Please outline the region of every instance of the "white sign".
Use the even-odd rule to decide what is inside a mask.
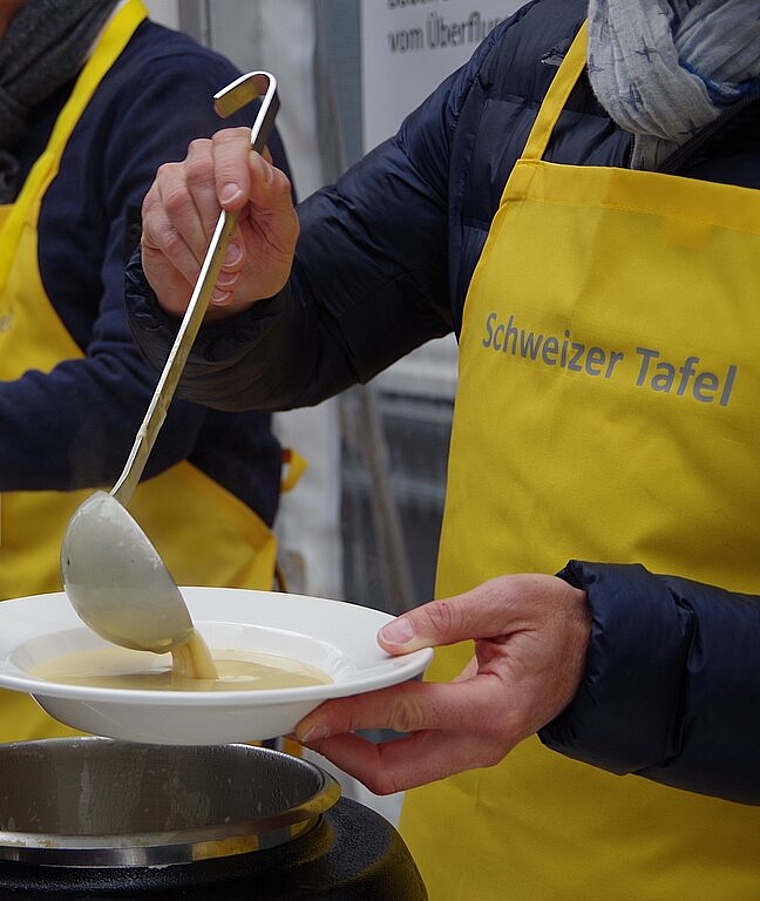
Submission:
[[[404,116],[411,111],[449,74],[468,60],[477,46],[496,25],[522,5],[522,0],[362,0],[361,11],[363,134],[365,152],[396,132]]]

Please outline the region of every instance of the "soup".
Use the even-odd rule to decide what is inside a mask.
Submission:
[[[193,679],[216,680],[220,676],[212,655],[205,641],[197,630],[193,629],[192,635],[187,642],[176,647],[172,652],[172,673],[178,676],[182,676]]]
[[[209,652],[199,633],[195,632],[194,638],[170,655],[159,655],[112,646],[61,655],[35,667],[33,674],[52,682],[117,689],[163,691],[254,691],[291,688],[332,683],[330,676],[319,668],[296,659],[269,653],[236,649],[219,649]]]

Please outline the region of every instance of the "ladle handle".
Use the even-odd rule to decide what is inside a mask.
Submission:
[[[111,495],[124,506],[128,504],[139,482],[162,425],[206,311],[228,246],[238,220],[238,213],[222,210],[220,214],[189,302],[143,421],[139,429],[123,471],[111,491]],[[267,73],[259,72],[243,76],[215,96],[216,108],[223,115],[228,115],[237,108],[263,94],[261,106],[251,131],[251,149],[262,153],[269,137],[279,105],[275,79]],[[256,89],[263,84],[267,85],[265,92]],[[242,99],[244,103],[235,103],[236,98]]]

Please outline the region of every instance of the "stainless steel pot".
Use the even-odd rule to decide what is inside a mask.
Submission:
[[[340,787],[330,775],[307,761],[272,750],[239,745],[194,748],[136,744],[87,737],[12,744],[0,749],[0,858],[48,865],[105,866],[152,866],[196,861],[276,847],[314,828],[318,820],[340,798]]]
[[[14,743],[0,746],[0,885],[14,889],[13,899],[102,898],[265,899],[401,899],[423,901],[427,896],[411,856],[393,827],[369,809],[343,798],[336,780],[315,764],[280,752],[244,745],[201,747],[145,745],[93,737]]]

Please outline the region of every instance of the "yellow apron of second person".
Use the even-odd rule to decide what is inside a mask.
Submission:
[[[97,87],[148,12],[140,0],[131,0],[114,15],[77,81],[71,97],[60,114],[47,147],[32,170],[16,202],[0,209],[0,380],[15,380],[31,367],[48,372],[62,361],[83,356],[46,297],[37,263],[37,224],[41,200],[57,173],[62,154],[71,133]],[[178,583],[271,589],[276,559],[276,540],[270,529],[252,510],[192,465],[184,461],[138,487],[129,509],[154,543]],[[65,525],[78,504],[95,489],[72,492],[13,492],[0,495],[0,599],[60,590],[59,553]],[[73,733],[50,718],[28,696],[4,691],[0,693],[0,742]],[[201,542],[198,525],[202,523],[203,534],[215,536],[212,542]]]
[[[569,559],[643,563],[652,571],[674,573],[748,593],[760,590],[760,473],[755,452],[760,431],[757,272],[760,255],[760,192],[649,172],[553,164],[542,160],[547,141],[585,62],[585,31],[581,32],[547,94],[522,157],[510,177],[468,294],[461,340],[460,386],[456,402],[437,589],[439,598],[456,594],[499,574],[524,571],[555,572]],[[534,737],[493,768],[472,771],[408,793],[400,825],[435,901],[753,901],[760,897],[760,809],[671,789],[632,775],[617,777],[547,750]],[[468,643],[438,652],[428,679],[449,680],[473,654]]]

